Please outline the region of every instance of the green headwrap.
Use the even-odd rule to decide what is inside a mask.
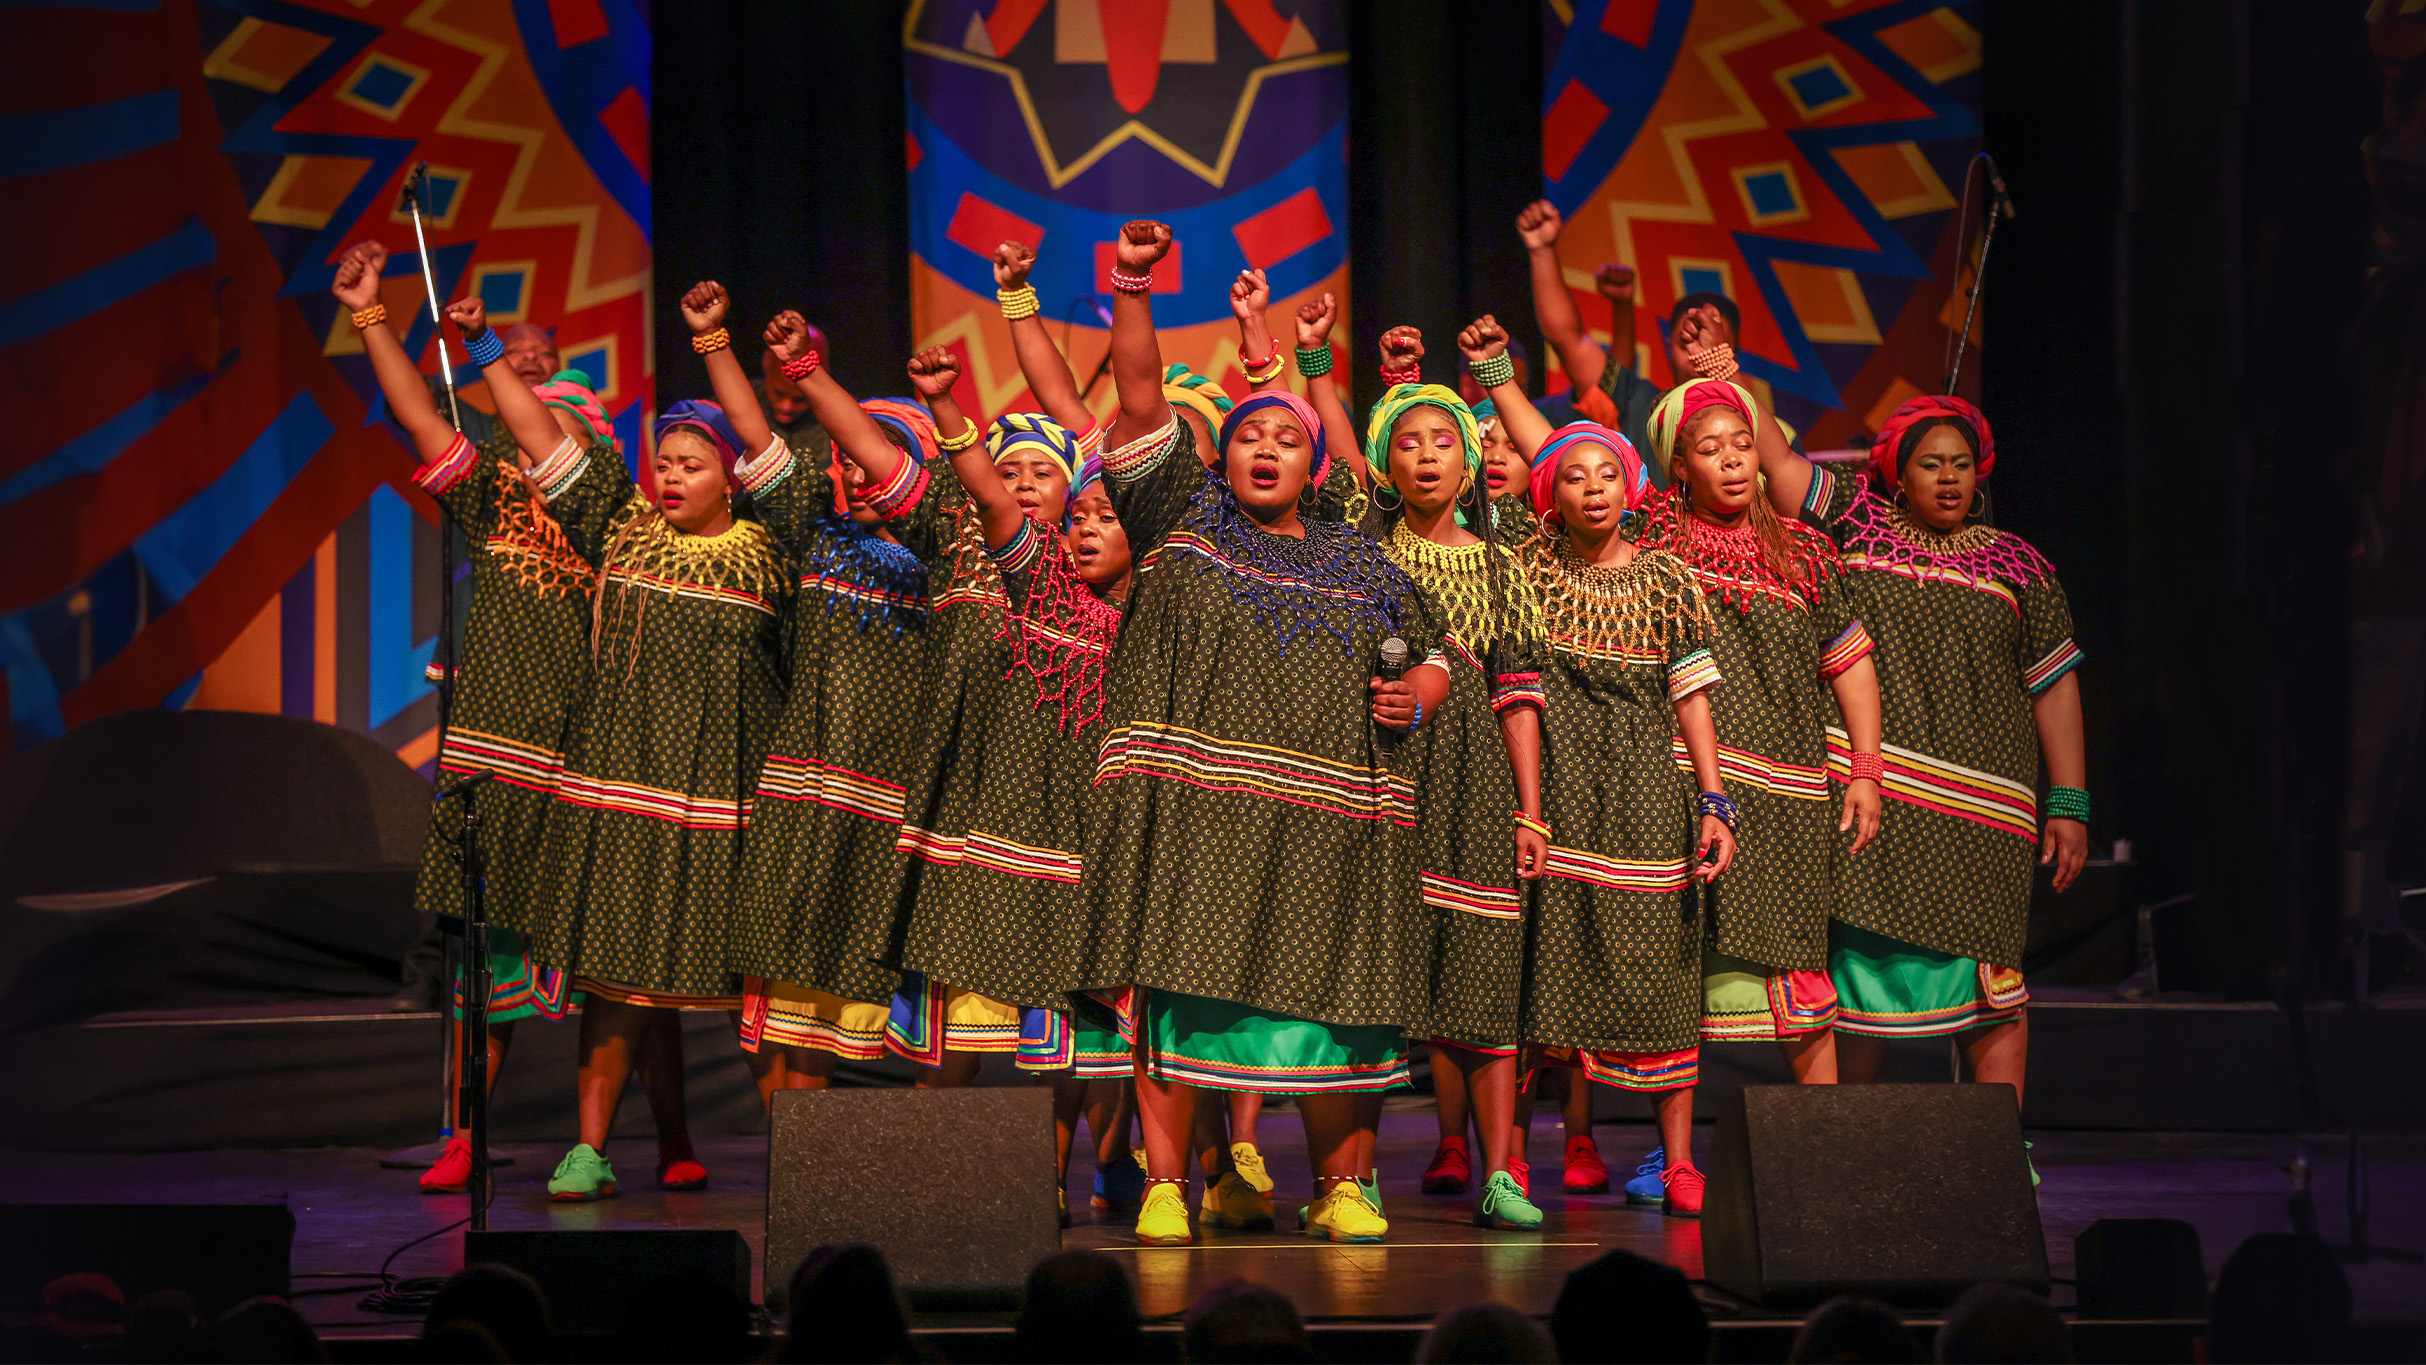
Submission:
[[[1455,391],[1439,384],[1401,385],[1391,387],[1370,411],[1365,442],[1365,457],[1377,480],[1387,483],[1390,436],[1397,419],[1416,406],[1429,405],[1441,408],[1455,418],[1461,437],[1469,480],[1480,476],[1483,456],[1479,429],[1474,413]]]

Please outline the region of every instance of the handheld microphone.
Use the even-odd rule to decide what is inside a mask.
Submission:
[[[1379,647],[1379,676],[1386,680],[1396,681],[1403,675],[1408,663],[1409,647],[1403,639],[1392,636],[1385,639]]]

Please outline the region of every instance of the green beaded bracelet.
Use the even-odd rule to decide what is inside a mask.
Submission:
[[[2046,809],[2047,819],[2067,819],[2086,823],[2090,820],[2091,807],[2089,793],[2082,789],[2062,786],[2052,786],[2049,791]]]
[[[1486,390],[1513,382],[1515,375],[1514,363],[1505,352],[1470,364],[1470,368],[1476,383]]]
[[[1301,377],[1309,379],[1330,373],[1334,366],[1334,356],[1330,347],[1327,345],[1313,349],[1300,347],[1295,350],[1296,369]]]

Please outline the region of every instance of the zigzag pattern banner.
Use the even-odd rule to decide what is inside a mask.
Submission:
[[[1545,193],[1568,220],[1558,247],[1585,323],[1606,343],[1611,309],[1592,284],[1599,263],[1626,263],[1638,272],[1638,371],[1659,384],[1673,383],[1659,338],[1675,299],[1705,289],[1730,296],[1744,315],[1736,352],[1745,372],[1815,449],[1872,432],[1904,399],[1940,388],[1949,333],[1961,327],[1956,212],[1968,161],[1980,149],[1981,0],[1548,0],[1543,135]]]
[[[32,287],[0,304],[0,338],[18,423],[0,458],[0,678],[6,692],[0,754],[112,711],[162,705],[281,712],[372,733],[418,767],[434,756],[434,703],[423,673],[437,634],[436,509],[408,485],[417,461],[386,422],[360,341],[328,292],[335,258],[354,241],[377,235],[393,252],[384,300],[428,372],[438,365],[401,188],[415,162],[430,163],[430,242],[441,295],[479,294],[494,321],[553,327],[565,362],[590,372],[631,451],[650,407],[649,33],[635,0],[114,0],[0,10],[0,40],[17,53],[77,54],[22,64],[0,102],[0,171],[17,206],[15,266]]]
[[[1000,241],[1020,240],[1039,252],[1030,282],[1083,387],[1105,354],[1109,336],[1090,303],[1107,304],[1111,246],[1125,220],[1151,216],[1171,223],[1178,245],[1155,270],[1154,305],[1165,360],[1182,362],[1244,395],[1228,291],[1241,269],[1267,271],[1274,334],[1288,347],[1297,304],[1328,290],[1341,300],[1334,340],[1346,337],[1346,14],[1332,0],[913,0],[905,22],[911,199],[913,316],[917,347],[950,346],[961,358],[963,379],[955,396],[968,412],[987,416],[1034,407],[999,313],[990,259]],[[1107,418],[1116,402],[1108,379],[1089,395],[1094,413]]]

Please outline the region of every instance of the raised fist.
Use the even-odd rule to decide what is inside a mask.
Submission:
[[[997,246],[992,257],[993,274],[999,290],[1014,290],[1024,285],[1037,259],[1034,247],[1015,241],[1005,241]]]
[[[1383,334],[1379,342],[1382,368],[1386,370],[1403,370],[1418,367],[1425,353],[1420,330],[1412,326],[1402,325],[1390,329]]]
[[[1327,345],[1337,312],[1336,299],[1331,293],[1325,293],[1318,299],[1301,304],[1296,313],[1296,344],[1299,349],[1314,350]]]
[[[812,349],[810,330],[802,314],[795,310],[783,310],[768,322],[763,335],[764,343],[776,356],[779,364],[801,358]]]
[[[1458,343],[1461,352],[1469,362],[1479,362],[1504,353],[1507,347],[1507,334],[1493,316],[1485,314],[1460,332]]]
[[[1133,220],[1123,225],[1120,238],[1115,245],[1116,265],[1129,274],[1149,274],[1153,265],[1167,254],[1173,241],[1172,232],[1168,225],[1155,220]]]
[[[467,339],[475,336],[488,328],[484,302],[476,296],[471,296],[449,303],[444,311],[445,316],[455,323],[460,333]]]
[[[1230,304],[1235,318],[1243,322],[1262,315],[1267,311],[1270,300],[1270,291],[1263,271],[1250,269],[1242,271],[1233,284],[1230,293]]]
[[[1632,303],[1636,296],[1636,274],[1632,268],[1621,263],[1604,264],[1595,274],[1595,283],[1598,293],[1615,302]]]
[[[721,326],[730,304],[724,286],[714,281],[701,281],[683,295],[680,306],[683,317],[695,334],[704,334]]]
[[[948,348],[933,347],[914,356],[908,361],[907,371],[914,389],[922,401],[930,404],[949,395],[960,376],[959,362]]]
[[[1563,226],[1563,219],[1554,205],[1545,199],[1536,201],[1520,211],[1516,223],[1523,244],[1529,249],[1554,247]]]
[[[359,311],[379,301],[381,275],[388,256],[385,247],[375,240],[369,240],[352,247],[338,262],[332,292],[345,307]]]

